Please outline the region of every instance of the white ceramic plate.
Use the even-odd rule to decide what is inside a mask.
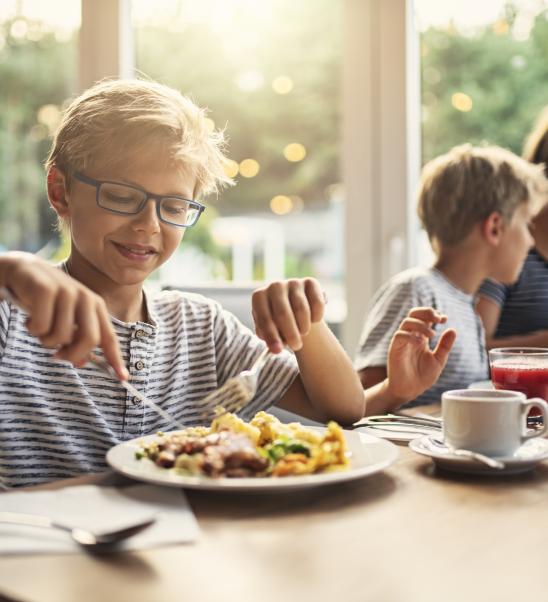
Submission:
[[[409,447],[416,453],[430,457],[439,467],[447,470],[472,474],[506,475],[522,473],[533,469],[539,462],[548,458],[548,440],[541,437],[528,440],[517,450],[513,456],[495,458],[504,462],[507,467],[501,469],[492,468],[477,460],[452,454],[448,448],[434,444],[430,440],[431,435],[427,435],[409,442]]]
[[[146,458],[139,460],[135,459],[135,453],[140,447],[140,443],[146,443],[156,439],[157,435],[143,437],[122,443],[110,449],[106,459],[110,466],[119,473],[134,479],[161,485],[187,488],[226,491],[254,492],[275,490],[280,491],[327,485],[362,478],[384,470],[396,460],[398,453],[397,447],[393,444],[367,434],[353,431],[344,431],[351,457],[349,470],[344,471],[310,475],[270,478],[218,478],[183,476],[169,469],[162,469]],[[323,428],[307,427],[322,433]]]

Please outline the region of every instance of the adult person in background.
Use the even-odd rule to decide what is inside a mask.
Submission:
[[[486,280],[479,289],[476,307],[485,327],[487,347],[517,347],[521,346],[548,347],[548,198],[532,221],[531,230],[534,241],[534,246],[529,253],[523,266],[519,279],[513,285],[506,285],[490,279]],[[541,113],[533,130],[526,139],[523,156],[527,160],[536,164],[544,164],[545,173],[548,177],[548,105]]]

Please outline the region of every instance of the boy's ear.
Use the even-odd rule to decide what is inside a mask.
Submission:
[[[68,194],[67,195],[66,176],[56,167],[52,166],[47,173],[47,193],[49,202],[52,207],[61,218],[68,217],[69,213]]]
[[[506,227],[503,217],[499,212],[492,212],[482,223],[481,229],[484,239],[493,246],[498,246]]]

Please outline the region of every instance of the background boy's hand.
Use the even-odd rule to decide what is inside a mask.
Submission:
[[[285,345],[296,351],[302,348],[303,342],[303,337],[309,333],[313,323],[320,322],[323,318],[325,302],[322,290],[318,282],[312,278],[303,278],[274,282],[265,287],[255,290],[252,296],[252,310],[257,336],[264,340],[272,353],[280,353]]]
[[[104,300],[89,289],[60,270],[34,255],[23,253],[10,253],[2,258],[2,276],[0,281],[11,291],[18,303],[28,313],[27,328],[30,334],[37,337],[46,348],[57,348],[56,358],[72,362],[76,367],[85,364],[91,351],[97,346],[102,347],[106,359],[113,367],[122,379],[128,377],[120,352],[118,340],[113,329]]]
[[[450,351],[456,337],[456,332],[452,329],[448,329],[442,333],[434,350],[430,349],[429,342],[435,335],[433,328],[436,324],[444,324],[448,319],[431,308],[412,308],[393,337],[389,348],[387,365],[388,385],[390,393],[394,398],[408,401],[416,398],[436,382],[446,363]]]

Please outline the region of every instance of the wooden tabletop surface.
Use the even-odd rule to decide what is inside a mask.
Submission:
[[[398,461],[382,473],[349,483],[291,493],[250,495],[189,491],[187,495],[203,532],[200,540],[193,544],[113,556],[93,557],[85,554],[56,556],[0,557],[0,598],[46,602],[128,601],[159,602],[171,600],[200,601],[320,602],[373,601],[389,602],[547,600],[548,596],[544,575],[548,564],[548,462],[542,463],[532,472],[519,476],[493,477],[454,475],[436,470],[431,461],[400,445]]]

